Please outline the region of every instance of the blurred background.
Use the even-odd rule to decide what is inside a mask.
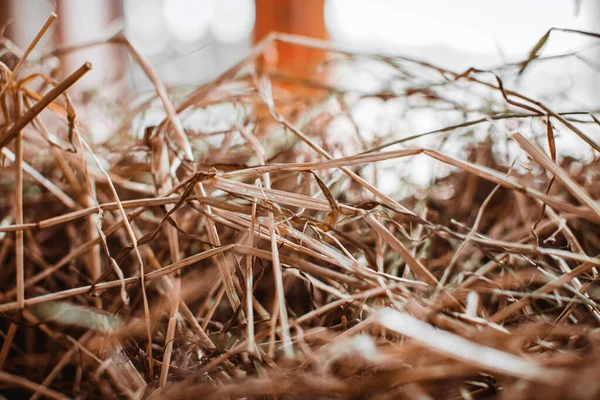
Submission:
[[[463,69],[473,65],[484,67],[525,58],[538,39],[551,27],[557,27],[596,31],[600,23],[600,3],[596,0],[431,0],[409,1],[385,0],[1,0],[0,5],[1,25],[9,23],[5,35],[20,47],[25,48],[51,11],[60,15],[52,34],[42,46],[74,45],[100,39],[121,28],[139,51],[147,57],[166,84],[197,84],[209,80],[244,57],[254,43],[273,30],[330,39],[375,51],[399,52],[442,64],[449,68]],[[65,71],[73,70],[84,60],[92,60],[96,71],[85,78],[85,85],[93,87],[113,81],[124,74],[130,64],[124,52],[109,45],[74,53],[64,59]],[[545,54],[565,52],[586,45],[586,38],[556,32]],[[280,55],[280,64],[291,66],[303,62],[302,49],[297,48]],[[144,85],[144,80],[131,70],[129,84]],[[599,62],[597,51],[589,54],[590,62]]]

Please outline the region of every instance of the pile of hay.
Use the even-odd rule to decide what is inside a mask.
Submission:
[[[547,36],[524,62],[489,72],[474,70],[459,73],[405,57],[361,53],[314,40],[286,35],[271,35],[230,71],[190,92],[167,90],[147,63],[121,35],[107,41],[126,48],[157,89],[153,96],[118,105],[120,126],[103,145],[93,146],[89,127],[76,113],[87,105],[68,97],[66,90],[91,69],[88,63],[60,83],[52,79],[53,56],[77,49],[62,48],[32,61],[5,42],[1,67],[0,272],[0,391],[5,397],[92,398],[352,398],[356,399],[597,398],[600,345],[597,270],[600,263],[597,144],[593,139],[599,121],[592,112],[561,112],[502,85],[534,64],[545,62],[539,54]],[[281,42],[324,52],[324,64],[302,77],[271,69],[262,54]],[[356,111],[371,100],[394,109],[393,126],[367,133]],[[330,77],[371,67],[383,81],[373,92],[356,90]],[[425,112],[441,126],[429,132],[407,132],[412,115]],[[559,140],[581,143],[579,157],[562,156]],[[431,170],[429,185],[415,184],[410,175],[421,168]],[[16,75],[20,67],[34,63],[46,74]],[[149,125],[147,114],[164,109],[164,121]]]

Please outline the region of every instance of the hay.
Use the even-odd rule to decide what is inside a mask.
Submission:
[[[596,301],[600,243],[596,153],[600,148],[590,133],[598,126],[597,116],[586,111],[557,112],[546,104],[504,87],[544,59],[540,53],[550,34],[537,44],[526,61],[488,71],[469,70],[461,74],[410,58],[361,52],[316,40],[281,34],[270,35],[244,60],[214,80],[189,92],[169,90],[125,38],[120,33],[104,41],[125,48],[156,89],[154,94],[118,105],[119,126],[105,144],[92,145],[91,127],[77,113],[100,99],[70,100],[66,90],[92,68],[88,63],[59,83],[49,69],[55,56],[82,48],[59,48],[35,60],[26,60],[35,42],[21,55],[5,38],[2,77],[0,297],[0,391],[12,399],[30,394],[55,398],[390,398],[598,398],[600,387],[597,382],[600,314]],[[425,111],[447,124],[424,133],[367,132],[354,111],[368,99],[403,110],[393,121],[409,121],[413,112]],[[281,42],[324,52],[325,63],[303,77],[272,69],[261,56]],[[380,89],[368,93],[332,81],[332,75],[363,68],[383,71]],[[421,168],[434,168],[428,186],[411,183],[410,174]],[[580,157],[565,156],[559,145],[560,137],[580,143]],[[34,65],[44,73],[20,77],[17,70]],[[158,124],[147,122],[158,109],[164,112]],[[41,37],[53,21],[53,15],[39,33]]]

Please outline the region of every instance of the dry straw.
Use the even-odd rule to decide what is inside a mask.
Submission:
[[[369,52],[293,35],[273,34],[256,46],[245,59],[213,80],[187,92],[165,86],[149,63],[119,31],[87,45],[57,48],[34,60],[27,58],[57,16],[51,15],[24,53],[4,38],[1,62],[0,201],[0,391],[8,398],[207,398],[463,398],[597,398],[600,343],[597,274],[600,258],[597,144],[593,133],[599,124],[594,110],[561,112],[507,87],[535,64],[554,62],[540,55],[551,34],[545,35],[524,61],[487,71],[472,69],[461,73],[407,57]],[[87,63],[58,83],[49,67],[58,56],[105,43],[124,48],[155,89],[152,99],[138,100],[133,92],[118,106],[121,125],[104,145],[91,146],[87,122],[76,115],[87,104],[66,94],[92,66]],[[370,140],[354,117],[354,106],[365,98],[402,105],[406,114],[422,108],[441,116],[451,111],[461,120],[428,132],[398,135],[376,132]],[[272,68],[262,56],[280,43],[321,51],[324,62],[300,76]],[[385,69],[390,79],[378,90],[367,94],[330,81],[339,68],[362,68],[365,64]],[[190,126],[185,118],[194,113],[211,112],[216,106],[229,107],[238,118],[228,129]],[[418,157],[446,170],[423,189],[403,179],[400,172],[420,167],[410,161]],[[134,120],[159,106],[167,117],[156,126],[146,126],[143,139],[131,132]],[[581,144],[581,158],[565,157],[555,139],[555,132]],[[400,190],[393,192],[380,182],[382,165],[395,166]],[[335,119],[347,122],[351,130],[341,141]],[[522,157],[516,162],[500,150],[510,146]],[[479,98],[478,106],[462,101],[471,95]],[[598,39],[590,32],[566,32]],[[448,151],[451,140],[460,150]],[[484,141],[473,137],[485,131]],[[100,107],[100,96],[90,100]]]

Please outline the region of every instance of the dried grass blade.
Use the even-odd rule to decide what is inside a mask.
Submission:
[[[587,262],[585,262],[569,272],[562,275],[558,278],[546,284],[532,293],[533,294],[543,294],[552,292],[552,291],[561,287],[569,282],[573,279],[589,271],[598,264]],[[531,304],[533,297],[524,297],[497,312],[489,318],[489,321],[495,323],[499,324],[506,320],[507,318]]]
[[[522,74],[531,61],[538,57],[540,51],[546,44],[550,36],[552,29],[550,29],[541,37],[535,45],[530,52],[528,59],[523,62],[518,72],[518,76]]]
[[[52,399],[59,400],[67,400],[70,398],[58,392],[45,387],[20,376],[14,375],[1,371],[0,372],[0,382],[28,389],[34,392],[39,392],[45,396]]]
[[[478,344],[452,333],[438,329],[407,314],[388,308],[380,311],[378,321],[386,328],[410,338],[420,343],[427,349],[484,369],[511,376],[544,383],[552,386],[559,385],[564,375],[556,371],[538,365],[523,358],[489,347]]]
[[[119,196],[108,174],[95,154],[80,135],[76,125],[75,126],[75,131],[79,140],[95,162],[100,171],[106,178],[110,189],[117,203],[125,228],[134,248],[134,252],[139,266],[139,273],[141,284],[140,284],[146,321],[148,340],[147,352],[149,360],[149,369],[151,376],[153,371],[152,342],[152,335],[150,313],[146,291],[145,282],[145,275],[144,262],[137,244],[137,239],[129,222],[125,211],[120,202]],[[125,282],[122,278],[120,282]]]
[[[539,164],[550,172],[558,179],[562,182],[573,195],[575,197],[584,204],[595,214],[597,218],[600,218],[600,207],[581,186],[570,177],[567,172],[554,162],[536,146],[530,142],[521,134],[517,132],[512,135],[513,139]]]
[[[11,322],[8,330],[4,338],[4,342],[1,349],[0,354],[0,371],[4,370],[4,366],[12,345],[13,345],[13,341],[18,328],[19,327],[17,323]]]
[[[83,335],[76,344],[75,344],[63,355],[43,381],[41,384],[42,387],[48,387],[71,360],[80,350],[80,343],[84,343],[96,333],[93,331],[89,331]],[[38,388],[29,400],[37,400],[42,394]]]
[[[92,69],[92,63],[87,62],[69,76],[58,85],[51,90],[39,101],[32,107],[21,117],[17,120],[13,126],[0,137],[0,148],[4,147],[10,143],[24,127],[28,124],[38,115],[51,103]]]
[[[163,355],[161,372],[160,377],[160,386],[163,387],[167,384],[168,375],[170,366],[174,342],[177,319],[177,312],[180,300],[181,286],[181,280],[177,278],[173,281],[173,286],[169,298],[170,304],[169,319],[166,336],[165,337],[165,349]]]
[[[292,358],[294,354],[292,345],[286,301],[285,292],[283,285],[282,267],[280,261],[279,251],[277,243],[277,233],[275,227],[275,220],[273,212],[270,209],[267,216],[267,221],[269,233],[269,238],[271,247],[272,265],[275,284],[275,296],[279,311],[279,316],[283,338],[283,350],[286,357]],[[251,145],[255,150],[261,165],[265,165],[264,150],[256,137],[249,131],[240,126],[239,132]],[[266,189],[271,189],[270,173],[265,173],[264,180]],[[276,319],[272,319],[271,331],[274,330]],[[255,234],[252,230],[250,238]],[[261,182],[257,181],[257,187]],[[252,207],[255,208],[256,201]],[[251,222],[252,229],[254,227]]]
[[[435,286],[439,283],[435,277],[419,260],[415,258],[407,248],[384,226],[371,215],[366,215],[365,220],[386,242],[390,247],[394,249],[410,268],[414,275],[431,286]]]
[[[395,159],[421,154],[423,149],[411,149],[392,151],[364,154],[360,154],[352,156],[300,163],[271,164],[263,166],[252,167],[231,172],[226,172],[219,175],[220,178],[230,178],[274,172],[293,171],[308,171],[346,167]]]
[[[3,95],[9,86],[16,77],[21,67],[25,61],[47,31],[57,17],[57,16],[53,11],[48,17],[34,38],[30,43],[22,56],[13,70],[9,78],[4,85],[0,90],[0,97]]]
[[[437,160],[466,171],[494,183],[498,184],[511,190],[514,190],[526,194],[531,197],[535,198],[557,209],[594,222],[600,222],[599,217],[583,211],[569,203],[551,196],[546,195],[534,189],[520,184],[512,179],[507,177],[499,172],[489,168],[469,162],[456,159],[433,150],[423,150],[425,154]]]
[[[120,287],[122,283],[120,279],[91,285],[88,285],[56,292],[29,298],[24,302],[26,306],[67,298],[83,294],[100,292],[111,288]],[[216,255],[221,254],[234,248],[235,244],[230,244],[190,256],[156,271],[151,272],[145,275],[144,281],[148,282],[194,264],[202,260]],[[18,309],[17,301],[0,304],[0,312],[8,312]],[[126,285],[135,284],[140,284],[140,277],[130,277],[123,280]]]
[[[22,160],[22,170],[28,174],[37,181],[51,193],[53,194],[66,206],[71,209],[78,209],[79,207],[75,201],[62,190],[49,180],[41,174],[33,167],[26,162]],[[3,146],[2,152],[6,157],[9,160],[14,162],[16,159],[16,155],[7,148]]]
[[[123,40],[129,52],[150,80],[155,88],[158,96],[162,103],[167,115],[168,120],[174,130],[175,141],[181,152],[180,156],[186,157],[188,161],[193,161],[194,159],[193,153],[182,124],[164,86],[153,69],[143,55],[137,51],[133,45],[126,39]]]
[[[24,224],[23,207],[23,131],[19,130],[16,137],[15,154],[15,161],[14,165],[15,171],[15,224]],[[15,274],[16,278],[17,303],[20,309],[24,308],[25,295],[24,278],[24,231],[17,231],[15,234],[15,254],[16,270]],[[22,96],[17,95],[17,112],[20,118],[23,110]]]
[[[460,256],[462,251],[466,248],[473,237],[478,230],[483,214],[489,203],[500,187],[498,184],[494,188],[486,198],[480,207],[477,214],[476,219],[472,227],[464,241],[463,241],[455,252],[450,262],[446,268],[438,286],[438,289],[441,289],[449,277],[454,267]]]
[[[247,335],[248,351],[252,354],[256,354],[257,352],[255,336],[253,301],[254,294],[253,293],[253,264],[254,260],[253,255],[249,254],[245,256],[246,270],[245,285],[246,291],[246,305],[247,329]],[[254,249],[255,243],[256,220],[257,202],[255,198],[252,204],[251,219],[248,234],[248,246]]]

